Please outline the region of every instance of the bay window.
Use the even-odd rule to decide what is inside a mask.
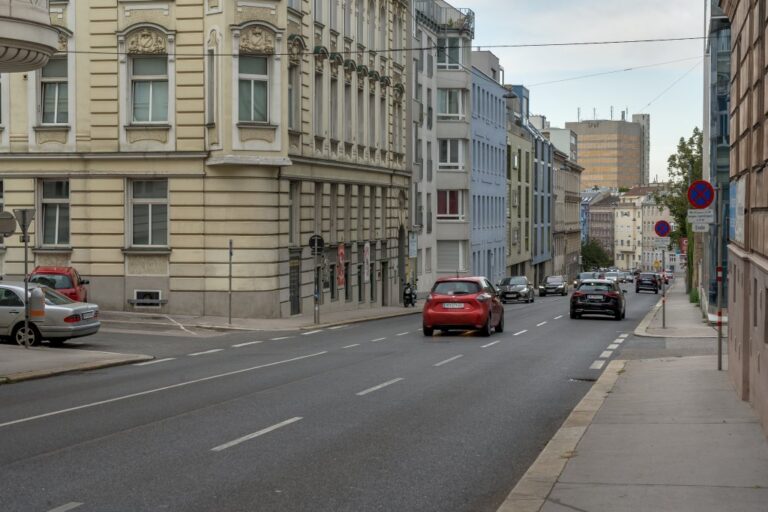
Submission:
[[[454,120],[464,118],[463,109],[463,89],[444,89],[442,88],[438,90],[437,110],[438,108],[438,119],[443,120]]]
[[[463,220],[464,216],[464,209],[462,192],[458,190],[438,190],[437,195],[437,200],[438,204],[437,209],[437,218],[443,220]]]
[[[461,56],[461,38],[438,38],[437,43],[438,48],[437,65],[438,69],[457,69],[461,68],[462,61]]]
[[[439,154],[438,169],[445,170],[456,170],[464,168],[461,158],[463,152],[462,141],[458,139],[439,139]]]

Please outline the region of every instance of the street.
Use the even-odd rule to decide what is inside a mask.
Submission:
[[[464,334],[423,337],[420,314],[314,331],[205,333],[142,333],[138,324],[129,332],[108,329],[72,348],[142,352],[157,357],[150,362],[0,386],[0,499],[3,511],[157,511],[161,510],[294,511],[495,511],[611,358],[632,342],[632,331],[661,296],[637,293],[629,286],[626,321],[595,317],[573,320],[568,318],[568,297],[537,297],[533,304],[507,304],[505,332],[486,338]]]

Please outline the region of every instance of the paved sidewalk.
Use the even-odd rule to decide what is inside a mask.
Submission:
[[[107,327],[111,324],[138,324],[163,326],[185,330],[192,329],[267,331],[298,330],[307,330],[402,316],[422,313],[423,302],[415,307],[406,308],[401,306],[372,308],[349,311],[327,312],[321,313],[321,324],[314,324],[313,312],[286,318],[276,319],[261,319],[233,318],[230,325],[227,317],[205,316],[167,315],[162,314],[104,311],[100,313],[101,322]]]
[[[688,296],[685,292],[684,278],[677,278],[667,291],[666,300],[666,328],[663,328],[662,300],[661,295],[658,303],[651,312],[638,326],[634,333],[638,336],[644,336],[674,338],[717,338],[717,329],[708,324],[699,307],[691,303]],[[724,337],[727,337],[727,327],[723,327]]]
[[[95,351],[40,347],[25,348],[13,345],[0,345],[0,384],[50,376],[71,372],[88,370],[152,360],[153,356]]]

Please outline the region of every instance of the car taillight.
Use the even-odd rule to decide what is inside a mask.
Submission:
[[[78,314],[74,314],[64,318],[64,322],[69,323],[76,323],[80,321],[81,321],[81,316]]]
[[[619,298],[619,294],[620,293],[611,291],[612,292],[606,292],[606,294],[605,295],[611,298]]]
[[[572,295],[572,297],[581,297],[585,296],[585,293],[578,291],[574,291]]]
[[[484,293],[477,295],[476,300],[479,302],[485,302],[491,299],[491,296],[488,294]]]

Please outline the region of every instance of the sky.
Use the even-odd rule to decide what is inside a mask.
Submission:
[[[703,40],[642,43],[614,45],[530,48],[487,48],[498,56],[505,71],[505,82],[529,86],[531,114],[544,114],[553,127],[563,127],[566,121],[577,121],[577,109],[581,107],[581,119],[593,119],[593,108],[598,119],[610,119],[612,105],[614,119],[620,119],[622,110],[629,110],[629,118],[636,113],[649,113],[651,121],[650,178],[667,179],[667,159],[675,150],[680,137],[689,137],[694,127],[701,127],[703,115]],[[472,8],[476,15],[475,46],[514,44],[692,37],[702,36],[704,31],[704,0],[451,0],[452,6]],[[668,62],[682,59],[688,60],[618,73],[545,85],[537,84],[595,73]]]

